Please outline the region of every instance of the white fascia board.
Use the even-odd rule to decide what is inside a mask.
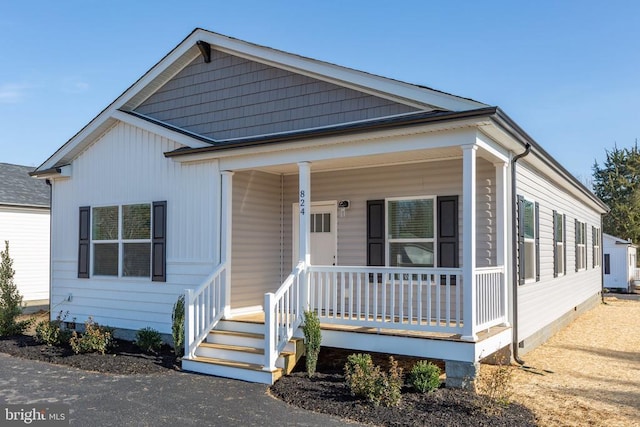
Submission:
[[[211,146],[211,144],[201,141],[184,133],[178,132],[129,114],[121,111],[115,111],[112,115],[113,118],[125,123],[150,132],[157,135],[161,136],[188,147],[195,148],[199,148]]]
[[[381,97],[421,109],[437,107],[453,111],[462,111],[486,107],[486,104],[430,89],[418,87],[407,83],[317,60],[238,40],[203,30],[198,39],[208,42],[215,49],[223,52],[291,71]]]
[[[497,142],[492,140],[490,137],[478,130],[476,138],[476,145],[481,149],[489,154],[494,158],[494,162],[508,163],[510,159],[508,150]]]
[[[237,170],[267,167],[276,165],[291,164],[303,161],[311,162],[335,159],[388,154],[418,150],[456,147],[473,143],[475,139],[475,133],[473,129],[458,129],[430,134],[419,133],[396,136],[369,135],[358,140],[339,140],[328,138],[319,144],[296,144],[296,147],[289,146],[284,150],[241,155],[233,157],[220,158],[220,167],[224,170]]]

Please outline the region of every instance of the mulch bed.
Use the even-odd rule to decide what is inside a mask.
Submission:
[[[293,373],[282,378],[271,387],[270,391],[272,395],[292,405],[308,410],[333,415],[366,424],[389,426],[421,426],[426,425],[451,426],[536,426],[535,417],[526,407],[513,403],[503,406],[490,402],[488,398],[465,390],[441,388],[432,393],[424,394],[416,392],[410,387],[403,388],[402,399],[399,407],[376,406],[368,402],[352,396],[344,380],[341,369],[348,355],[354,352],[335,349],[322,348],[316,374],[310,379],[304,371],[304,357],[300,360]],[[379,364],[384,368],[386,355],[372,354],[374,363]],[[398,366],[405,366],[405,373],[412,364],[412,358],[400,358]]]
[[[12,356],[70,366],[84,370],[104,373],[125,375],[136,374],[147,374],[164,372],[168,369],[179,369],[179,364],[173,351],[169,346],[165,345],[155,354],[148,354],[142,351],[133,342],[115,339],[115,345],[113,349],[104,355],[97,353],[74,354],[69,346],[49,346],[37,343],[32,336],[20,335],[19,336],[0,338],[0,352],[12,355]]]
[[[345,384],[342,371],[347,356],[353,352],[338,349],[322,348],[315,377],[310,379],[306,376],[304,357],[299,361],[295,371],[291,375],[281,378],[270,390],[272,395],[290,404],[307,410],[324,413],[366,424],[390,426],[414,426],[423,425],[458,426],[536,426],[533,414],[523,406],[513,403],[505,407],[492,404],[483,397],[466,391],[442,388],[430,394],[419,394],[408,388],[404,388],[401,404],[394,408],[374,405],[352,396]],[[180,363],[170,347],[164,346],[157,354],[148,354],[142,351],[131,341],[115,340],[116,345],[111,352],[104,355],[98,353],[76,354],[67,346],[53,347],[36,343],[31,335],[0,338],[0,352],[18,357],[70,366],[84,370],[120,375],[163,373],[169,370],[179,370]],[[399,365],[407,371],[416,359],[399,357]],[[385,367],[387,355],[373,354],[374,363]]]

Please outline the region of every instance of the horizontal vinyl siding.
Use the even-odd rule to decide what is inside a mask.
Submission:
[[[181,147],[175,142],[132,126],[120,123],[109,130],[72,163],[72,178],[55,180],[53,184],[52,213],[52,291],[51,300],[54,307],[52,317],[60,310],[69,311],[69,319],[74,317],[81,323],[90,315],[98,322],[119,328],[134,329],[150,326],[164,333],[171,333],[171,309],[176,299],[185,289],[198,286],[217,264],[219,250],[218,239],[220,174],[216,162],[183,164],[164,158],[163,153]],[[78,234],[78,210],[80,206],[116,205],[167,200],[167,282],[153,282],[149,279],[77,278]]]
[[[318,173],[311,173],[311,198],[312,202],[335,200],[348,200],[352,203],[343,216],[338,215],[338,265],[353,266],[366,266],[366,201],[370,200],[409,196],[459,196],[459,257],[462,265],[462,159],[381,167]],[[477,198],[478,202],[477,215],[477,263],[479,267],[495,264],[495,239],[494,228],[495,208],[494,191],[495,168],[481,157],[477,159]],[[285,270],[291,271],[292,229],[291,225],[292,205],[297,201],[298,176],[285,176],[284,214],[286,227],[283,231],[285,252],[284,254]]]
[[[518,293],[519,340],[525,339],[599,292],[601,288],[601,267],[593,268],[592,225],[601,228],[599,213],[593,210],[573,196],[563,191],[540,172],[532,168],[527,163],[523,162],[517,165],[517,192],[528,200],[539,203],[540,232],[540,281],[519,286]],[[566,216],[566,275],[554,279],[553,236],[553,209]],[[587,269],[575,272],[575,218],[582,222],[586,222],[586,253]]]
[[[49,210],[21,208],[0,207],[0,250],[5,251],[5,241],[9,241],[9,254],[13,261],[13,269],[15,270],[14,281],[24,301],[47,300],[49,296],[49,249],[50,215]]]
[[[233,175],[233,216],[232,277],[231,304],[233,308],[263,304],[265,292],[275,292],[281,285],[280,258],[281,200],[281,176],[255,171],[238,172]]]
[[[317,127],[415,111],[410,107],[332,84],[217,51],[212,49],[211,63],[204,63],[201,55],[135,110],[139,112],[199,134],[216,139],[227,139]]]

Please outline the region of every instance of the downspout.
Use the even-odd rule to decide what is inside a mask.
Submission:
[[[518,256],[512,256],[512,281],[513,285],[512,294],[513,317],[512,330],[512,343],[513,357],[516,362],[522,366],[526,363],[519,358],[518,351],[518,288],[519,284],[518,277]],[[511,223],[512,227],[512,249],[515,253],[518,243],[517,238],[518,234],[516,222],[516,205],[517,201],[516,178],[516,162],[530,153],[531,145],[526,143],[524,152],[512,158],[511,163],[511,177],[512,209]]]
[[[52,263],[53,255],[52,241],[53,219],[53,188],[52,183],[50,179],[45,179],[45,183],[48,185],[49,189],[49,314],[49,320],[52,320],[51,315],[53,313],[52,296],[52,282],[53,276],[52,272],[53,268],[53,261]]]
[[[606,213],[602,214],[601,213],[600,232],[600,258],[599,263],[600,261],[601,277],[601,303],[606,305],[604,293],[605,288],[604,283],[604,277],[603,252],[604,254],[603,247],[603,237],[602,239],[603,232],[603,228],[604,218]]]

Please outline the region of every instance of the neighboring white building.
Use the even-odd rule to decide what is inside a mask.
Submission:
[[[36,168],[4,163],[0,163],[0,250],[5,250],[5,241],[9,241],[9,250],[15,272],[14,280],[23,298],[24,303],[31,309],[47,308],[49,300],[50,224],[50,187],[42,180],[36,180],[28,175]]]
[[[603,234],[603,262],[604,288],[626,292],[631,292],[635,290],[634,283],[637,258],[637,246],[628,240],[621,239],[611,235]]]
[[[151,327],[170,334],[172,305],[187,290],[187,337],[184,369],[270,383],[300,355],[288,340],[299,335],[304,309],[316,310],[323,324],[323,345],[366,351],[384,351],[446,360],[448,384],[456,386],[473,377],[479,360],[506,346],[521,354],[538,345],[578,313],[598,303],[601,286],[601,216],[608,208],[559,164],[501,110],[473,100],[307,58],[197,29],[46,161],[33,174],[53,182],[52,301],[80,322],[90,316],[121,331]]]

